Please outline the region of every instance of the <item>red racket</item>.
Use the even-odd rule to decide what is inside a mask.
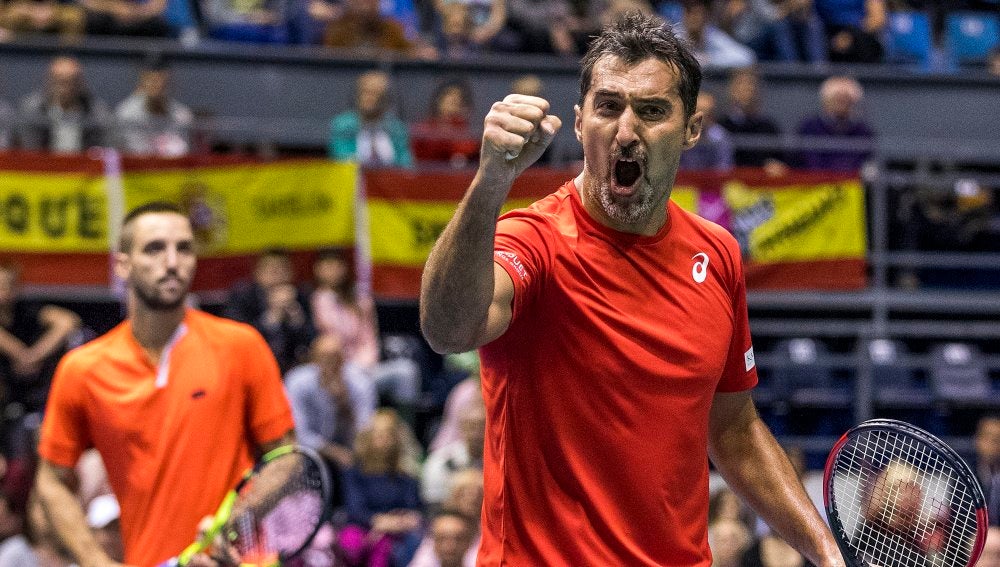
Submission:
[[[864,422],[848,431],[834,446],[827,461],[824,474],[824,502],[831,528],[849,567],[973,567],[982,552],[988,527],[986,506],[982,489],[970,468],[953,449],[928,432],[904,422],[884,419],[875,419]]]

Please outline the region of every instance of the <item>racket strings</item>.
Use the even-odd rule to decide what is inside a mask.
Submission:
[[[230,544],[242,562],[258,564],[269,564],[299,551],[308,541],[323,518],[325,495],[320,467],[316,462],[297,453],[292,453],[279,457],[262,467],[258,473],[240,492],[231,525]]]
[[[951,464],[915,438],[883,430],[863,432],[837,455],[832,494],[849,543],[873,565],[908,567],[967,565],[970,560],[977,526],[973,497]]]

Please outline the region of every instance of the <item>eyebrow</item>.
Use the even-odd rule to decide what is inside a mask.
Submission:
[[[645,96],[643,97],[636,97],[635,101],[639,103],[654,103],[663,104],[671,107],[673,103],[669,98],[662,96]],[[594,90],[594,98],[605,97],[624,98],[621,92],[605,88]]]

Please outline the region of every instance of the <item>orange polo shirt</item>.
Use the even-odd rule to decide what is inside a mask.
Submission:
[[[99,338],[66,354],[56,372],[41,431],[39,455],[57,465],[72,468],[84,450],[96,446],[107,467],[110,484],[121,505],[121,526],[128,565],[153,566],[174,556],[195,539],[198,521],[214,512],[227,491],[232,488],[252,461],[250,447],[278,439],[293,428],[292,414],[284,393],[277,364],[265,341],[252,327],[190,309],[156,368],[133,337],[130,321],[126,321]]]

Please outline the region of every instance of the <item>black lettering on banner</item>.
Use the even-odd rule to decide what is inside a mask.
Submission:
[[[29,217],[30,209],[28,201],[23,194],[11,193],[2,201],[2,220],[6,229],[15,234],[26,234],[29,224]]]
[[[104,222],[101,207],[101,203],[100,199],[89,195],[82,191],[77,193],[78,221],[77,230],[80,237],[87,239],[96,239],[105,237]]]
[[[59,238],[65,236],[68,222],[68,214],[69,198],[65,196],[60,197],[45,197],[41,200],[40,209],[40,223],[43,233],[47,236],[54,238]]]
[[[252,201],[257,216],[264,220],[268,220],[280,217],[297,217],[324,214],[334,208],[334,200],[324,192],[305,192],[301,193],[286,193],[273,195],[259,196]]]
[[[761,252],[765,252],[785,240],[803,233],[832,211],[842,201],[846,198],[846,189],[838,184],[824,191],[817,202],[797,217],[790,220],[768,237],[759,243],[758,248]]]

